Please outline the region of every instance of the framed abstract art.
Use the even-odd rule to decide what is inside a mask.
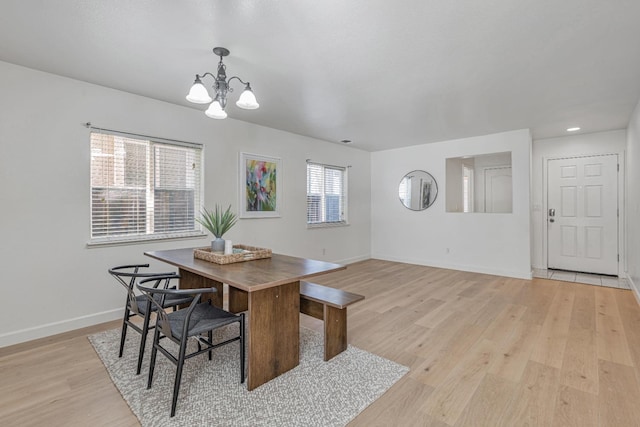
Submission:
[[[277,158],[241,152],[240,154],[239,175],[239,193],[240,198],[239,203],[240,210],[239,215],[240,218],[249,218],[280,217],[280,203],[281,185],[280,181],[282,172],[281,167],[281,159]]]

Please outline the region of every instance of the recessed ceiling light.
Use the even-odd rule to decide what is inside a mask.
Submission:
[[[573,132],[577,131],[581,129],[580,127],[570,127],[572,128],[567,128],[568,133],[569,132]]]

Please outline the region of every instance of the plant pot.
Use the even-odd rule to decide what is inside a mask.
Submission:
[[[217,253],[222,253],[224,252],[225,240],[219,237],[215,238],[217,239],[212,240],[211,245],[211,251]]]

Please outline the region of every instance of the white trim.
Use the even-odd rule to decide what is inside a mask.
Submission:
[[[340,264],[352,264],[358,262],[365,261],[371,259],[372,259],[370,254],[366,254],[368,255],[362,255],[345,259],[333,261],[334,262]]]
[[[447,269],[485,274],[522,279],[531,280],[532,278],[532,272],[530,269],[521,271],[486,268],[482,266],[472,265],[466,265],[436,261],[426,261],[422,259],[405,258],[376,254],[373,258],[383,260],[427,266],[437,268]]]
[[[6,333],[0,335],[0,348],[62,333],[102,323],[119,319],[123,316],[123,308],[118,308],[94,314],[87,315],[33,327]]]
[[[157,241],[176,240],[180,240],[201,239],[206,237],[209,235],[201,231],[197,231],[190,234],[188,233],[181,235],[167,236],[169,235],[146,235],[119,239],[113,238],[96,239],[88,241],[85,246],[88,248],[92,248],[110,246],[128,245],[135,244],[148,243]]]
[[[631,277],[628,273],[625,273],[626,277],[627,280],[634,295],[636,299],[636,301],[640,306],[640,283],[635,283]]]
[[[617,173],[618,197],[617,199],[619,216],[618,217],[618,252],[619,256],[618,265],[618,277],[625,277],[626,258],[626,254],[625,250],[626,246],[625,235],[626,226],[625,213],[625,190],[626,186],[625,175],[625,150],[617,152],[606,152],[588,153],[571,156],[546,156],[542,157],[542,177],[543,181],[542,192],[542,238],[542,250],[543,257],[542,262],[543,266],[534,266],[535,268],[544,269],[548,269],[548,234],[547,230],[548,194],[548,162],[551,160],[558,160],[572,158],[577,158],[614,155],[618,156],[619,171]]]
[[[310,229],[326,228],[341,227],[345,227],[350,225],[350,224],[344,221],[340,221],[342,222],[327,222],[311,223],[307,223],[307,228]]]

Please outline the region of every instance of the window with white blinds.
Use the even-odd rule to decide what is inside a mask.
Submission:
[[[347,223],[347,187],[346,183],[347,179],[345,168],[308,162],[307,165],[307,222],[309,226],[336,225],[342,225]]]
[[[91,244],[122,242],[128,241],[182,237],[202,234],[200,226],[194,219],[201,205],[201,192],[202,182],[201,165],[202,149],[200,145],[167,141],[155,141],[145,137],[103,132],[91,132],[91,209]]]

